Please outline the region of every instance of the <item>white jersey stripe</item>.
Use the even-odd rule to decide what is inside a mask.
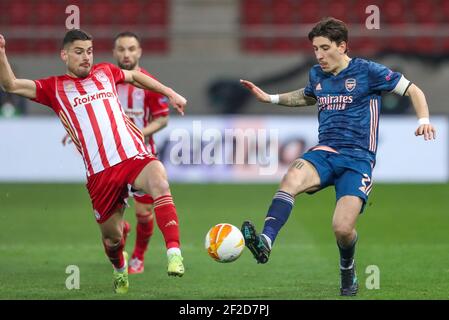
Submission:
[[[378,121],[379,115],[378,117],[379,112],[378,107],[378,103],[377,99],[370,99],[370,139],[369,150],[373,152],[375,152],[377,147],[377,137]]]

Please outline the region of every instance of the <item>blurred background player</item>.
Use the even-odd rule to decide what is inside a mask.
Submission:
[[[91,199],[96,220],[100,228],[105,251],[114,268],[113,276],[115,293],[126,293],[129,287],[127,258],[124,252],[123,215],[129,186],[136,190],[145,192],[153,197],[155,214],[165,235],[169,235],[168,254],[168,274],[172,276],[181,276],[185,273],[180,248],[178,218],[169,187],[164,167],[146,148],[141,132],[125,115],[118,99],[116,84],[124,82],[158,92],[168,97],[172,105],[182,114],[186,103],[184,98],[171,89],[138,70],[123,70],[110,63],[100,63],[93,66],[93,44],[92,37],[84,31],[75,29],[67,32],[63,40],[63,46],[60,55],[67,67],[67,74],[36,80],[16,79],[6,56],[6,41],[0,34],[0,84],[5,91],[23,96],[50,107],[58,116],[74,144],[82,155],[86,169],[88,191]]]
[[[300,107],[318,104],[319,122],[319,143],[300,158],[294,161],[285,175],[267,213],[262,233],[258,234],[250,221],[244,221],[242,229],[246,245],[253,254],[258,263],[267,263],[272,246],[282,226],[286,223],[294,204],[295,197],[304,192],[313,193],[331,185],[335,185],[336,203],[332,224],[340,254],[340,293],[345,296],[356,295],[358,288],[354,257],[357,234],[355,226],[358,215],[362,213],[372,187],[372,171],[374,167],[377,149],[379,116],[381,105],[381,91],[389,91],[410,97],[418,119],[418,127],[415,132],[416,136],[423,135],[425,140],[435,139],[435,130],[429,120],[429,111],[424,93],[401,74],[393,71],[382,65],[368,60],[348,57],[348,29],[342,21],[332,18],[328,18],[318,22],[307,36],[312,43],[318,64],[310,70],[308,85],[302,89],[278,95],[269,95],[249,81],[240,80],[261,102],[272,103],[290,107]]]
[[[153,139],[153,134],[164,128],[168,124],[169,107],[168,100],[165,96],[149,90],[145,90],[126,83],[122,83],[117,85],[118,98],[126,114],[130,119],[143,133],[147,146],[153,155],[157,155],[156,146]],[[153,205],[154,201],[152,197],[148,195],[136,192],[133,195],[135,202],[135,210],[137,222],[136,231],[136,241],[132,256],[129,262],[129,273],[142,273],[144,270],[144,255],[147,249],[149,241],[153,233],[154,225]],[[138,65],[142,54],[139,37],[135,34],[131,32],[124,32],[117,35],[114,40],[114,44],[113,55],[116,60],[119,67],[126,70],[137,70],[146,74],[151,77],[155,78],[145,70]],[[125,237],[130,228],[129,224],[125,221]],[[164,234],[167,246],[168,237]],[[164,232],[164,227],[160,230]]]

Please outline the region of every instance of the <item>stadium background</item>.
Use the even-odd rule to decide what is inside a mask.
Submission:
[[[448,112],[446,95],[449,77],[449,0],[404,0],[400,1],[335,0],[228,0],[74,1],[0,0],[0,32],[7,39],[7,54],[17,76],[34,79],[63,72],[64,68],[58,54],[67,16],[64,9],[69,5],[79,6],[81,27],[94,35],[95,61],[113,61],[111,56],[112,38],[118,32],[130,30],[142,37],[143,55],[141,65],[188,98],[188,116],[183,120],[172,111],[170,124],[161,134],[161,139],[178,127],[187,126],[195,120],[214,121],[225,127],[232,123],[264,125],[273,119],[294,121],[293,115],[310,126],[316,122],[316,108],[290,109],[256,103],[238,84],[240,77],[252,80],[269,92],[286,92],[305,85],[308,68],[315,62],[307,34],[314,22],[325,16],[334,16],[347,22],[350,30],[349,55],[370,58],[402,72],[425,91],[433,119],[438,123],[437,141],[426,144],[413,137],[413,110],[408,101],[386,94],[381,124],[389,124],[379,146],[379,171],[384,160],[386,173],[374,187],[366,213],[359,220],[360,241],[357,254],[362,299],[445,299],[449,297],[447,257],[448,193]],[[0,215],[3,231],[0,235],[0,252],[4,258],[0,264],[0,299],[49,298],[80,299],[115,298],[110,289],[110,267],[106,262],[82,179],[82,163],[73,150],[60,146],[63,129],[48,108],[2,94],[0,101]],[[233,181],[204,167],[191,176],[191,185],[171,169],[172,190],[178,207],[187,272],[186,277],[176,282],[166,277],[162,239],[156,230],[147,255],[146,273],[131,278],[130,299],[335,299],[338,292],[337,252],[330,225],[334,199],[333,191],[328,189],[312,197],[299,197],[293,214],[278,240],[270,264],[256,267],[247,251],[239,261],[229,265],[216,264],[205,254],[202,241],[206,232],[215,223],[228,222],[239,226],[243,219],[252,219],[260,227],[279,177],[268,183],[239,175]],[[368,290],[364,285],[367,265],[377,265],[381,272],[380,290]],[[78,265],[81,271],[81,290],[66,290],[67,265]],[[380,8],[380,29],[366,30],[366,6],[375,4]],[[314,136],[313,132],[301,132],[303,127],[290,124],[276,129]],[[75,176],[57,176],[52,169]],[[135,224],[131,207],[126,217]],[[393,146],[381,149],[392,138]],[[132,251],[133,233],[127,247]],[[314,143],[310,137],[306,145]]]

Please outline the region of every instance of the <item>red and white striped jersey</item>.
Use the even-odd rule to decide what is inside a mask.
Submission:
[[[148,125],[148,123],[157,118],[163,116],[168,116],[169,112],[169,105],[168,98],[156,92],[135,87],[131,84],[127,83],[122,83],[117,85],[118,96],[122,107],[126,114],[135,125],[141,130]],[[149,137],[148,144],[153,154],[156,154],[156,150],[153,137]],[[139,68],[139,71],[157,80],[155,77],[142,68]]]
[[[51,107],[58,116],[70,137],[83,157],[88,177],[127,159],[131,158],[141,153],[148,153],[144,143],[142,133],[125,114],[118,100],[116,84],[124,81],[124,74],[121,69],[111,63],[101,63],[93,66],[88,76],[84,78],[75,78],[68,75],[55,76],[35,81],[37,89],[35,101],[44,105]]]

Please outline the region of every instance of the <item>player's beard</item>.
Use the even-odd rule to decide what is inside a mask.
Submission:
[[[83,68],[79,67],[79,68],[70,69],[68,70],[79,78],[84,78],[88,76],[90,72],[91,68],[92,67],[87,68]]]
[[[84,78],[88,76],[90,72],[90,67],[87,71],[87,69],[83,69],[79,70],[77,74],[76,75],[80,78]]]
[[[118,62],[118,66],[122,69],[127,70],[134,70],[135,66],[136,68],[137,62],[136,60],[135,62],[126,64],[124,64],[120,62]]]

